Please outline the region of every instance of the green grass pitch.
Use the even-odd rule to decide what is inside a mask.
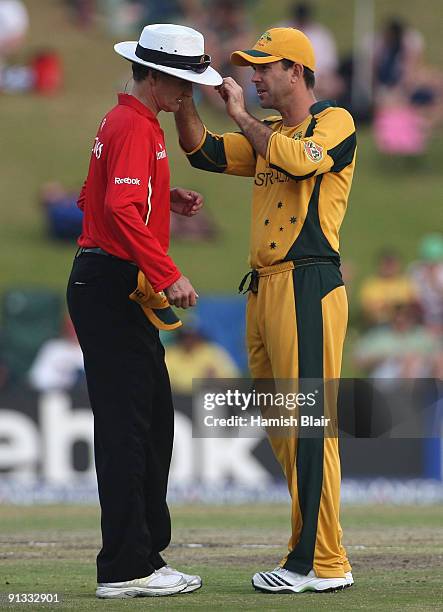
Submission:
[[[319,610],[414,610],[419,611],[436,610],[443,599],[443,542],[442,507],[369,506],[345,507],[342,513],[345,541],[352,564],[356,583],[351,589],[333,594],[267,595],[253,591],[250,580],[254,571],[272,569],[283,554],[289,533],[289,507],[281,505],[199,506],[173,506],[173,541],[165,556],[172,565],[187,571],[202,574],[204,587],[193,594],[159,598],[143,598],[131,600],[105,601],[95,599],[95,556],[100,544],[99,516],[97,507],[63,506],[47,506],[25,507],[3,506],[1,510],[0,562],[0,607],[20,610],[58,609],[82,611],[91,610],[159,609],[170,610],[284,610],[288,609]],[[7,593],[57,593],[62,602],[53,605],[7,604]]]

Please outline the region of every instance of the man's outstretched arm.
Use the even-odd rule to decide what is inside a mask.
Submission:
[[[192,97],[185,97],[180,106],[180,110],[175,113],[175,120],[181,146],[188,153],[197,148],[202,142],[205,132],[205,128],[198,114]]]
[[[272,130],[260,121],[253,117],[246,111],[242,88],[232,78],[226,78],[221,86],[217,88],[226,105],[228,114],[234,119],[257,153],[265,158],[269,139],[272,134]],[[198,114],[192,97],[186,97],[180,106],[180,110],[174,114],[180,143],[184,150],[189,153],[198,147],[201,143],[205,134],[205,128]]]
[[[256,158],[253,150],[247,138],[241,133],[229,133],[218,135],[207,130],[200,118],[191,97],[183,99],[180,110],[175,113],[176,123],[180,144],[186,153],[192,166],[199,169],[216,173],[223,173],[241,176],[254,176],[256,163]]]

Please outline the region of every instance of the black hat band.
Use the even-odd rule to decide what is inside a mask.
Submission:
[[[187,70],[191,70],[198,73],[204,72],[210,64],[211,60],[210,56],[206,54],[197,56],[186,56],[166,53],[164,52],[145,48],[138,43],[134,54],[144,61],[168,67]]]

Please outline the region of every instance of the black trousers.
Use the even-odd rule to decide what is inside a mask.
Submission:
[[[137,287],[137,268],[129,263],[119,259],[96,254],[83,254],[75,258],[67,290],[67,302],[83,353],[90,401],[94,417],[94,435],[95,457],[101,512],[102,548],[97,557],[97,582],[112,582],[130,580],[148,575],[165,564],[160,554],[169,544],[171,535],[170,516],[166,501],[167,484],[173,443],[173,409],[169,379],[164,360],[164,352],[157,329],[148,321],[139,305],[131,301],[128,296]]]

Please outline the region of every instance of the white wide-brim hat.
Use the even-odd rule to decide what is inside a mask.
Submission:
[[[219,73],[209,66],[211,59],[204,51],[204,38],[202,34],[191,28],[184,26],[169,24],[153,24],[145,27],[141,33],[139,41],[129,41],[117,43],[114,48],[117,53],[128,60],[174,76],[184,80],[203,85],[216,86],[221,85],[223,80]]]

